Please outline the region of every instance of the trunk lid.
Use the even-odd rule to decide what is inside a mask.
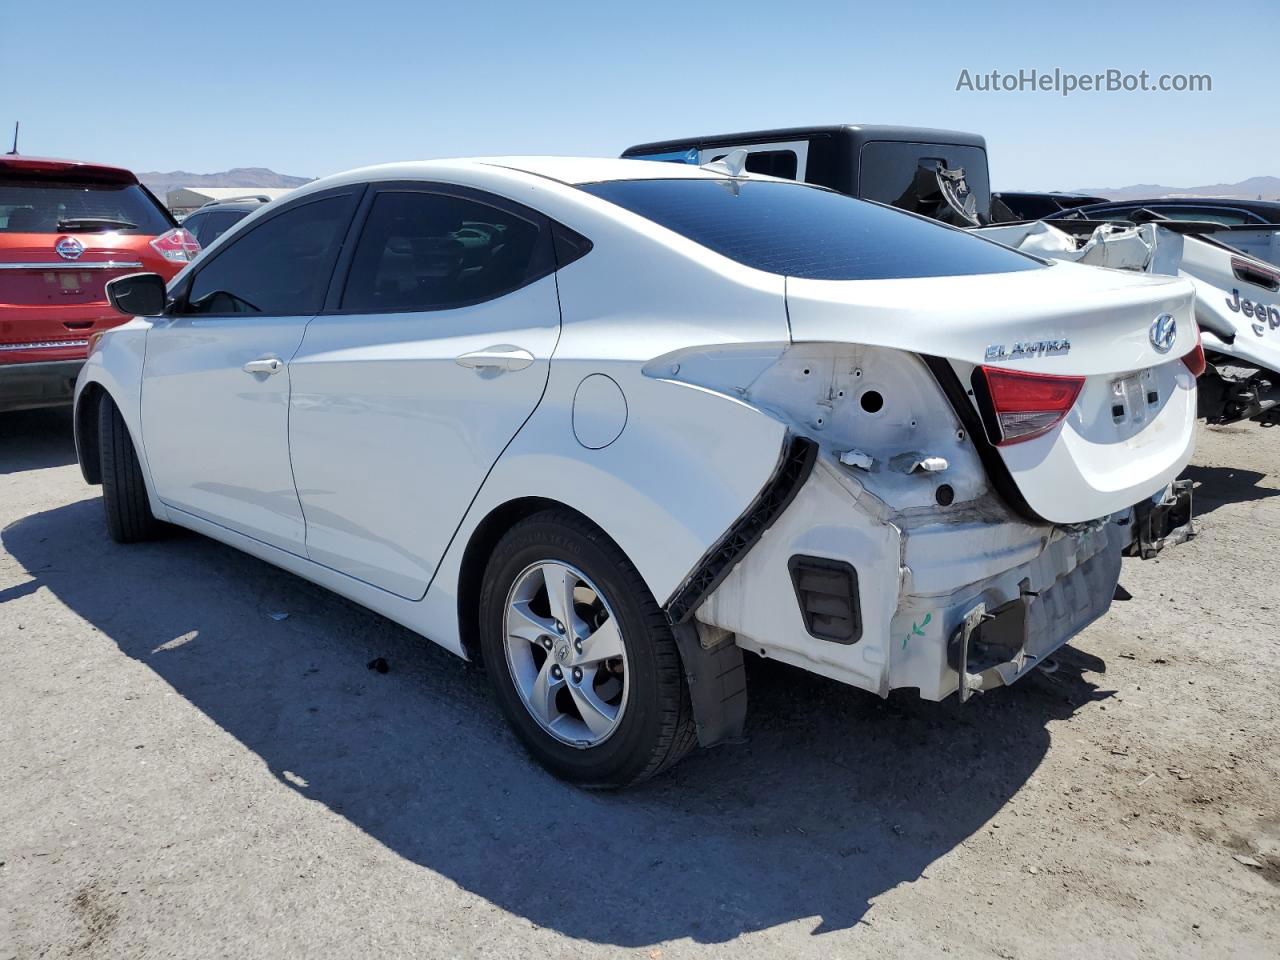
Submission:
[[[995,460],[1033,512],[1054,523],[1086,522],[1123,510],[1161,491],[1185,466],[1193,449],[1196,399],[1194,378],[1180,358],[1195,348],[1194,291],[1188,281],[1058,262],[1043,269],[1009,273],[892,280],[834,281],[787,278],[787,305],[794,342],[840,342],[889,347],[940,358],[958,380],[973,411],[960,411],[962,423],[976,414],[991,420],[990,401],[972,387],[978,367],[1084,379],[1066,418],[1038,437],[994,448]],[[1155,326],[1164,314],[1172,316],[1176,331],[1157,345]],[[974,437],[980,446],[1000,438]]]

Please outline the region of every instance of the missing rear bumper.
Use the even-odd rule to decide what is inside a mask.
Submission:
[[[1010,684],[1049,661],[1052,654],[1107,610],[1120,572],[1120,550],[1116,544],[1095,554],[1041,592],[1033,591],[1025,580],[1019,596],[989,611],[984,601],[970,606],[947,640],[947,664],[956,673],[958,694],[963,703],[974,694]]]

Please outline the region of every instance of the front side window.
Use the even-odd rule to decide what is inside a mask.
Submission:
[[[452,194],[389,190],[375,197],[355,251],[340,309],[358,312],[392,312],[445,309],[479,302],[500,296],[549,273],[553,266],[546,226],[510,211]]]
[[[196,274],[187,298],[185,314],[259,314],[279,316],[300,316],[320,312],[337,252],[348,226],[353,200],[350,194],[317,200],[295,207],[265,221],[238,238]]]
[[[803,278],[839,280],[912,278],[1010,272],[1039,268],[1043,262],[964,231],[818,187],[780,182],[691,179],[614,181],[582,185],[582,189],[655,222],[744,265],[773,273]]]

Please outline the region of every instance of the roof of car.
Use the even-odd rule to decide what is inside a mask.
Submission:
[[[659,163],[647,160],[606,158],[543,156],[477,158],[474,162],[505,167],[549,178],[568,184],[577,184],[615,180],[658,179],[720,179],[728,175],[695,165],[678,163]]]
[[[200,214],[206,214],[218,212],[252,212],[266,205],[260,202],[225,201],[206,204],[187,214],[187,218]]]
[[[290,192],[290,200],[335,187],[370,181],[451,179],[469,174],[482,174],[500,170],[542,178],[570,186],[603,181],[653,179],[724,179],[728,175],[694,165],[625,159],[555,156],[495,156],[485,157],[396,162],[357,168],[312,181]],[[753,179],[773,179],[745,173],[741,176]]]
[[[47,174],[51,177],[69,177],[74,179],[129,184],[138,183],[137,178],[131,171],[119,167],[62,159],[10,154],[0,155],[0,173],[15,173],[29,175]]]

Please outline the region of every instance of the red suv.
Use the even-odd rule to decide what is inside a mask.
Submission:
[[[109,279],[134,272],[154,272],[171,279],[199,250],[199,246],[131,172],[119,168],[61,160],[8,155],[0,156],[0,411],[68,404],[92,334],[126,321],[109,306],[103,288]]]

